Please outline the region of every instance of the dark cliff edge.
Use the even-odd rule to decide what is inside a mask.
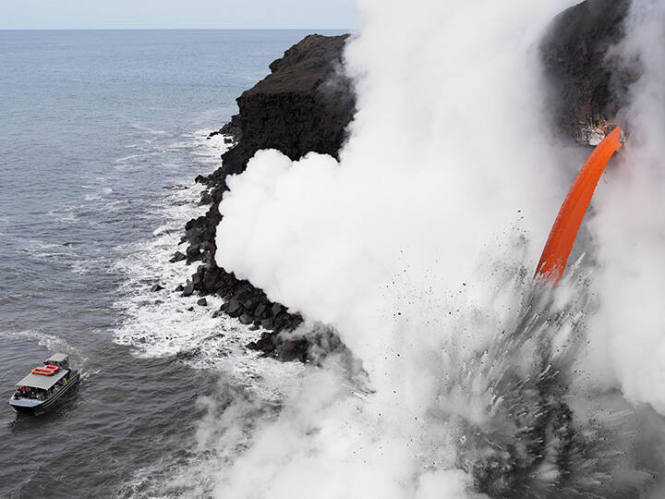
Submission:
[[[215,229],[222,218],[217,207],[227,189],[226,176],[244,172],[250,158],[260,149],[275,148],[295,160],[312,151],[338,156],[346,138],[346,130],[355,113],[355,98],[351,81],[344,74],[342,66],[344,48],[349,35],[331,37],[310,35],[286,51],[284,56],[270,64],[271,74],[237,98],[239,114],[216,133],[233,137],[234,146],[222,156],[222,166],[211,175],[197,177],[196,181],[208,187],[200,203],[212,205],[206,215],[189,221],[182,242],[189,244],[185,254],[176,251],[172,261],[187,260],[188,264],[200,262],[190,281],[177,290],[186,294],[219,294],[226,302],[215,314],[226,314],[265,330],[260,340],[250,346],[278,359],[308,361],[311,344],[319,342],[324,351],[340,347],[339,341],[324,329],[313,339],[290,339],[287,333],[302,323],[302,317],[278,303],[271,302],[263,291],[215,264]],[[545,74],[550,85],[550,107],[554,129],[563,137],[587,144],[592,143],[594,134],[601,134],[615,122],[620,110],[626,103],[628,86],[635,78],[608,56],[611,47],[622,39],[624,32],[623,23],[629,7],[629,0],[587,0],[563,12],[554,19],[540,47]]]
[[[233,273],[217,266],[215,262],[215,244],[216,228],[221,219],[218,207],[223,195],[227,191],[226,176],[244,172],[249,160],[258,150],[270,148],[278,149],[295,161],[311,151],[337,156],[346,138],[346,128],[355,113],[355,98],[350,80],[344,75],[342,68],[343,51],[349,35],[333,36],[310,35],[286,51],[284,56],[270,64],[271,74],[237,98],[240,113],[214,135],[220,133],[233,137],[235,145],[222,156],[222,166],[211,175],[197,177],[196,181],[208,187],[200,202],[212,205],[206,215],[189,221],[181,243],[189,243],[185,254],[177,252],[171,261],[186,260],[188,264],[200,262],[191,280],[180,289],[186,296],[196,292],[203,295],[216,293],[226,301],[217,314],[223,313],[238,318],[244,324],[260,327],[266,331],[258,342],[249,346],[282,360],[308,360],[309,343],[303,339],[291,340],[283,333],[294,329],[302,323],[302,317],[278,303],[271,302],[263,291],[247,281],[237,279]],[[314,341],[320,341],[327,351],[339,344],[334,337],[322,331]]]
[[[587,0],[564,11],[554,19],[541,45],[541,54],[546,78],[550,86],[549,107],[551,112],[554,129],[566,138],[574,138],[578,143],[595,145],[619,120],[621,109],[628,104],[628,88],[636,80],[636,71],[626,66],[612,50],[625,36],[624,22],[630,6],[630,0]]]

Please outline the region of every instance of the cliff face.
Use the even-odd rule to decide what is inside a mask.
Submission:
[[[284,56],[270,64],[271,74],[237,99],[240,113],[218,132],[233,135],[237,142],[223,157],[223,166],[208,177],[200,176],[195,181],[205,184],[209,189],[203,196],[202,203],[212,205],[207,215],[188,221],[183,242],[190,243],[185,255],[175,254],[173,261],[186,258],[189,263],[201,261],[197,271],[183,288],[183,293],[218,294],[227,301],[218,313],[226,313],[246,324],[253,324],[274,332],[264,334],[261,340],[251,346],[284,360],[306,359],[307,345],[304,341],[281,341],[279,332],[295,328],[302,320],[300,316],[288,312],[284,306],[269,301],[264,292],[245,281],[241,281],[215,263],[215,240],[216,228],[221,219],[218,206],[227,187],[226,176],[244,171],[250,158],[260,149],[276,148],[295,160],[312,151],[337,156],[345,139],[345,131],[355,112],[355,100],[350,81],[341,71],[343,51],[348,35],[332,37],[310,35],[285,52]]]
[[[354,113],[355,101],[350,82],[343,74],[341,57],[348,36],[328,37],[317,35],[310,35],[284,53],[284,57],[270,64],[271,74],[252,88],[244,92],[237,100],[240,111],[240,126],[242,138],[237,148],[224,158],[232,169],[243,170],[248,160],[260,149],[276,148],[295,161],[310,151],[328,154],[336,157],[345,139],[345,130]]]
[[[631,0],[588,0],[564,11],[554,19],[541,46],[541,53],[547,79],[551,86],[549,107],[552,111],[555,128],[565,136],[574,138],[581,143],[592,144],[616,122],[618,111],[627,104],[627,89],[636,77],[611,53],[611,48],[625,37],[624,24]]]

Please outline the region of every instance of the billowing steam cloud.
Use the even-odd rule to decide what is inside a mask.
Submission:
[[[258,152],[243,175],[230,180],[231,189],[221,207],[225,217],[218,230],[218,262],[266,290],[270,297],[304,313],[306,317],[335,325],[350,348],[368,364],[388,345],[393,315],[381,316],[388,301],[392,310],[396,290],[386,286],[406,269],[413,285],[445,297],[460,290],[484,252],[494,252],[516,222],[538,241],[528,259],[534,261],[562,196],[565,181],[557,181],[558,157],[547,139],[542,117],[537,45],[546,23],[571,1],[549,2],[510,1],[497,6],[493,1],[447,2],[421,0],[415,4],[401,1],[360,1],[366,25],[348,49],[349,70],[358,80],[359,110],[339,165],[329,157],[312,154],[294,164],[277,151]]]
[[[649,402],[665,415],[665,315],[663,309],[665,294],[665,183],[664,139],[665,135],[665,3],[658,0],[634,0],[627,21],[627,38],[618,48],[625,63],[636,69],[641,78],[632,86],[631,104],[625,115],[631,134],[621,164],[610,174],[607,185],[600,189],[595,227],[602,267],[597,286],[602,297],[602,309],[595,322],[595,336],[599,343],[609,341],[609,352],[616,368],[616,375],[626,396],[637,402]]]
[[[230,190],[220,208],[225,216],[218,230],[218,263],[265,289],[269,297],[301,312],[307,319],[333,325],[364,368],[351,374],[332,359],[324,370],[313,370],[295,384],[278,416],[256,430],[248,449],[225,470],[217,489],[221,497],[358,497],[409,498],[474,497],[480,479],[493,484],[482,489],[500,494],[512,485],[502,478],[505,462],[519,460],[530,480],[551,485],[560,479],[563,458],[568,469],[589,470],[588,481],[610,479],[596,472],[597,459],[585,460],[582,442],[573,439],[562,390],[546,388],[562,383],[554,372],[569,365],[570,338],[585,328],[586,294],[565,289],[555,298],[533,298],[529,277],[570,178],[563,174],[565,160],[546,135],[537,46],[549,21],[575,0],[535,1],[359,0],[364,27],[347,51],[348,70],[356,78],[359,110],[340,161],[313,153],[294,163],[277,151],[259,151],[243,175],[229,179]],[[619,381],[631,398],[665,405],[665,392],[648,384],[665,376],[659,367],[660,303],[642,296],[665,297],[665,266],[650,274],[661,247],[665,220],[642,211],[658,205],[659,161],[654,140],[662,135],[663,105],[661,75],[646,71],[638,84],[633,107],[635,145],[629,153],[630,163],[641,161],[651,180],[628,173],[612,181],[595,228],[608,252],[603,254],[602,317],[596,326],[609,332]],[[640,54],[642,66],[663,68],[661,53],[650,52],[649,37],[661,23],[628,40],[625,51]],[[528,444],[546,434],[571,448],[547,448],[550,457],[530,469]],[[532,403],[554,414],[546,421],[515,421],[514,414]],[[615,203],[617,198],[644,216],[637,223]],[[536,353],[551,341],[559,344],[560,356]],[[661,9],[645,1],[632,13],[631,22],[640,23],[641,9]],[[619,254],[625,263],[612,268]],[[642,122],[645,108],[651,118]]]

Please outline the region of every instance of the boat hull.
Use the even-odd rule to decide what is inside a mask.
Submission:
[[[58,405],[68,394],[73,392],[80,382],[80,374],[77,370],[72,372],[63,388],[55,393],[49,398],[44,400],[24,399],[15,399],[13,396],[8,402],[14,409],[18,413],[24,414],[39,415],[49,411]]]

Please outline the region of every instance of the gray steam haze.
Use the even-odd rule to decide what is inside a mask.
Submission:
[[[219,208],[225,216],[218,229],[218,263],[265,290],[270,298],[301,312],[307,321],[300,335],[325,324],[335,329],[357,362],[329,356],[321,368],[308,367],[282,384],[278,410],[264,410],[257,401],[237,400],[219,418],[207,422],[219,428],[217,446],[226,457],[219,467],[216,495],[226,498],[424,498],[523,497],[659,497],[665,406],[665,266],[664,146],[665,128],[665,3],[657,0],[635,0],[628,20],[626,41],[614,49],[627,64],[638,64],[642,71],[624,118],[631,128],[628,143],[599,187],[593,216],[586,219],[594,265],[582,259],[557,290],[536,290],[530,278],[560,204],[572,180],[571,152],[550,138],[537,46],[553,16],[577,2],[572,0],[530,1],[358,0],[363,27],[346,51],[346,70],[355,78],[359,109],[339,161],[313,152],[295,163],[274,149],[257,153],[243,174],[229,179],[230,189]]]

